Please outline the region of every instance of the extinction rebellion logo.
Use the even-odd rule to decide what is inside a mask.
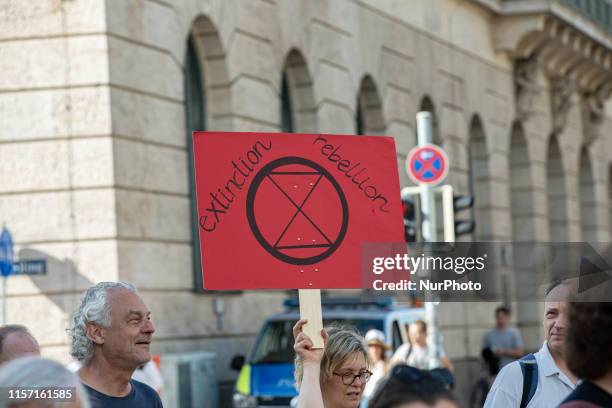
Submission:
[[[297,265],[309,265],[319,262],[333,254],[341,244],[347,232],[349,217],[349,211],[346,198],[339,184],[325,168],[310,160],[299,157],[283,157],[266,164],[255,176],[248,190],[246,205],[248,223],[255,237],[262,247],[275,258],[287,263]]]

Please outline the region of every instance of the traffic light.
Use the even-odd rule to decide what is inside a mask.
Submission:
[[[417,224],[416,209],[415,202],[413,197],[408,195],[402,195],[402,205],[404,226],[405,234],[405,238],[406,242],[416,242],[418,229]]]
[[[467,195],[455,195],[453,198],[453,206],[455,214],[461,211],[472,208],[474,204],[474,200],[473,196]],[[473,232],[475,228],[475,220],[471,219],[467,220],[457,220],[457,217],[455,215],[455,236],[457,237],[462,235],[469,234]]]

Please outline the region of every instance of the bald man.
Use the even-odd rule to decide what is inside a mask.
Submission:
[[[30,333],[26,327],[21,325],[6,325],[0,327],[0,365],[1,365],[15,358],[27,355],[40,355],[40,351],[39,346],[36,340]]]

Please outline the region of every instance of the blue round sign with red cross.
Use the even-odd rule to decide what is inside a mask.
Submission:
[[[444,180],[448,172],[449,163],[447,155],[443,149],[433,144],[426,144],[428,145],[418,146],[412,149],[409,153],[406,160],[407,172],[410,178],[416,183],[434,185],[438,184]]]

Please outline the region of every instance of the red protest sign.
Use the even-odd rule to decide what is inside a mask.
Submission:
[[[403,227],[394,141],[388,137],[255,133],[194,132],[195,172],[204,285],[205,289],[230,290],[237,289],[360,288],[360,259],[361,245],[368,242],[403,242]]]

